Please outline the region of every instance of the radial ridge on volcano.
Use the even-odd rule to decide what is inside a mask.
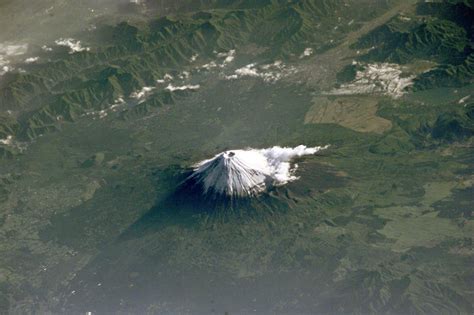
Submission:
[[[327,148],[328,146],[307,147],[302,145],[293,148],[276,146],[265,149],[230,150],[220,153],[209,159],[201,161],[193,166],[193,173],[185,180],[201,186],[204,194],[211,194],[222,195],[230,197],[248,197],[257,195],[270,187],[283,185],[299,178],[294,175],[297,165],[292,165],[291,160],[297,157],[314,154],[319,151]]]

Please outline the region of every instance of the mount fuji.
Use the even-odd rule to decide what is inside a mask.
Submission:
[[[192,174],[186,180],[186,182],[192,182],[196,185],[200,185],[205,195],[212,194],[234,198],[251,197],[259,194],[273,186],[279,186],[300,178],[294,175],[298,165],[290,163],[294,158],[314,154],[319,151],[326,149],[328,146],[307,147],[302,145],[293,148],[276,146],[265,149],[230,150],[220,153],[209,159],[204,160],[194,165]]]

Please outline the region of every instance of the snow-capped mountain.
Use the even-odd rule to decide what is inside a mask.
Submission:
[[[328,147],[308,147],[301,145],[293,148],[275,146],[271,148],[263,149],[230,150],[217,154],[213,158],[202,161],[194,165],[194,170],[187,180],[202,186],[203,194],[210,194],[225,195],[231,197],[247,197],[256,195],[268,188],[272,186],[282,185],[299,178],[294,175],[297,165],[291,165],[291,160],[296,157],[313,154]]]

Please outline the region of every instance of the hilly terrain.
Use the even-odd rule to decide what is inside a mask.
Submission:
[[[134,1],[69,3],[43,0],[22,11],[13,1],[0,1],[0,26],[7,30],[0,43],[0,313],[117,314],[353,314],[470,314],[473,310],[472,266],[474,224],[472,220],[474,107],[474,8],[471,1],[278,0]],[[235,203],[217,203],[181,186],[197,163],[229,151],[300,146],[328,148],[292,160],[292,180]],[[79,17],[76,22],[66,25],[72,14]]]

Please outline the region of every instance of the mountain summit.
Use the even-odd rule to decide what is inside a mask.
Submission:
[[[278,186],[299,178],[294,175],[297,165],[291,165],[290,163],[293,158],[313,154],[328,147],[313,147],[309,148],[302,145],[293,148],[275,146],[271,148],[263,149],[230,150],[217,154],[213,158],[202,161],[194,165],[193,173],[189,176],[187,180],[201,186],[204,194],[210,194],[225,195],[229,197],[245,197],[254,196],[272,186]]]

